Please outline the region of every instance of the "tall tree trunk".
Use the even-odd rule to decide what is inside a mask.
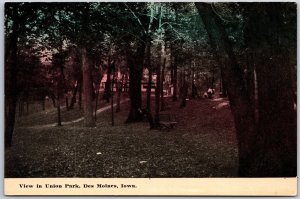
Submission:
[[[239,154],[239,176],[248,176],[247,172],[249,169],[248,165],[255,159],[254,154],[257,138],[257,133],[255,130],[255,123],[254,113],[251,109],[251,105],[248,99],[246,90],[243,83],[243,73],[233,53],[232,47],[228,39],[225,29],[217,17],[213,13],[211,9],[211,5],[206,3],[195,3],[196,6],[206,29],[212,46],[215,50],[215,54],[221,65],[223,73],[224,82],[226,86],[228,93],[232,114],[233,113],[237,135]]]
[[[114,126],[114,108],[113,110],[114,102],[114,87],[115,71],[115,67],[112,68],[112,72],[113,76],[112,74],[111,89],[111,125]]]
[[[124,80],[124,76],[126,75],[123,74],[120,82],[119,80],[117,83],[117,99],[116,112],[120,112],[121,109],[120,108],[121,95],[123,87]]]
[[[156,78],[156,82],[155,97],[155,117],[154,121],[156,126],[158,126],[160,121],[159,115],[160,105],[160,95],[161,83],[160,78],[161,80],[161,66],[162,65],[158,64],[157,69],[156,76],[157,74]]]
[[[161,86],[160,92],[161,96],[161,111],[164,111],[165,110],[164,97],[164,75],[166,60],[166,58],[163,59],[162,67],[161,82],[160,86]]]
[[[82,108],[82,95],[83,85],[82,81],[79,82],[79,87],[78,100],[78,104],[80,111]]]
[[[15,122],[15,117],[17,101],[17,94],[18,96],[17,89],[17,67],[18,63],[17,58],[17,53],[18,47],[17,49],[18,34],[19,28],[18,19],[17,6],[13,6],[13,25],[12,29],[13,31],[11,37],[11,47],[10,52],[7,52],[5,59],[8,60],[8,65],[9,63],[8,70],[9,76],[8,80],[9,82],[9,86],[8,93],[6,93],[7,99],[6,97],[6,102],[8,107],[7,116],[5,123],[5,147],[10,147],[12,144],[12,140]]]
[[[75,102],[76,104],[76,97],[79,85],[79,81],[77,79],[76,83],[75,87],[74,87],[71,100],[70,104],[69,109],[73,109],[74,107]]]
[[[252,40],[248,40],[251,45],[252,49],[258,53],[256,67],[258,87],[259,112],[258,129],[255,125],[255,115],[248,92],[243,82],[243,73],[236,60],[224,28],[219,19],[212,13],[210,4],[196,3],[197,8],[209,35],[212,46],[216,49],[216,53],[219,59],[223,61],[222,67],[224,81],[227,89],[232,112],[234,117],[238,140],[239,156],[239,175],[244,176],[257,177],[296,176],[296,115],[293,109],[291,82],[291,67],[286,59],[288,56],[283,53],[288,50],[281,51],[282,48],[273,40],[283,32],[279,32],[288,30],[282,24],[276,24],[280,21],[278,16],[282,13],[279,7],[285,4],[255,4],[250,12],[251,13],[248,23],[249,27],[246,32],[249,31],[247,35]],[[297,7],[294,4],[294,13]],[[268,30],[264,29],[268,26]]]
[[[60,99],[61,91],[62,79],[62,75],[60,75],[57,83],[56,93],[57,97],[57,102],[56,106],[57,110],[57,126],[62,126],[61,121],[61,104]]]
[[[227,95],[226,84],[225,86],[223,75],[224,77],[223,73],[224,73],[221,67],[220,68],[220,87],[221,97],[227,97]],[[249,70],[251,70],[250,67]]]
[[[112,65],[111,61],[109,56],[108,61],[107,77],[107,79],[105,83],[105,87],[104,91],[103,98],[104,99],[108,102],[109,102],[109,100],[111,96],[110,97],[111,93],[111,76],[110,78],[113,68],[112,70],[113,66],[113,63]]]
[[[145,47],[145,42],[140,42],[139,46],[134,54],[131,53],[129,49],[128,48],[127,54],[128,52],[127,56],[129,67],[129,80],[130,80],[129,84],[130,106],[130,111],[128,117],[126,121],[127,123],[134,122],[138,122],[142,120],[143,119],[143,115],[141,113],[142,98],[141,94],[141,90],[142,72],[144,59]]]
[[[41,102],[42,106],[42,110],[45,111],[45,98],[43,98]]]
[[[81,50],[82,50],[81,54],[82,58],[82,64],[83,80],[83,84],[84,104],[84,126],[87,127],[91,127],[95,126],[95,122],[93,116],[93,107],[92,98],[93,88],[91,78],[91,74],[90,67],[87,56],[86,48],[82,46]]]
[[[98,105],[99,91],[99,83],[100,85],[101,79],[100,82],[99,81],[96,87],[95,100],[94,115],[94,119],[96,123],[97,117],[97,113]]]
[[[51,94],[51,98],[52,102],[54,108],[56,108],[56,103],[55,96],[52,92]]]
[[[182,108],[186,107],[186,100],[188,93],[188,84],[186,79],[185,81],[185,74],[183,77],[183,82],[181,90],[181,99],[182,97],[180,107]]]
[[[249,165],[249,169],[258,176],[268,176],[272,177],[281,176],[297,176],[297,131],[296,110],[294,112],[292,70],[293,66],[290,61],[295,59],[290,56],[296,55],[296,28],[296,16],[293,24],[287,24],[281,13],[289,12],[296,15],[296,5],[292,3],[286,4],[275,3],[273,4],[261,4],[251,7],[248,13],[248,19],[246,35],[248,40],[251,51],[256,53],[254,61],[256,68],[258,103],[258,133],[260,138],[256,147],[257,158]],[[288,40],[283,39],[288,35],[294,35]],[[256,35],[263,32],[264,34]]]
[[[67,94],[66,94],[65,98],[66,110],[69,110],[69,102]]]
[[[146,107],[149,113],[151,113],[151,98],[152,82],[152,73],[151,56],[151,38],[147,38],[147,47],[146,45],[147,59],[148,75],[148,79],[147,96],[147,107]]]
[[[173,71],[174,69],[173,76],[173,98],[172,96],[173,101],[177,101],[177,95],[178,87],[178,83],[177,68],[177,55],[175,51],[174,59],[173,68],[174,66]]]

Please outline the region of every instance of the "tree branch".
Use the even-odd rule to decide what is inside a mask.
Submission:
[[[143,30],[144,34],[147,34],[146,30],[145,30],[141,21],[138,17],[129,7],[125,2],[124,5],[125,5],[128,10],[129,8],[129,10],[133,15],[136,19]]]

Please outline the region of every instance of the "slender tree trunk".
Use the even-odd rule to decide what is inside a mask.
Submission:
[[[60,105],[61,107],[60,102],[60,85],[58,82],[57,93],[57,106],[56,104],[57,108],[57,126],[62,126],[61,121],[61,110]]]
[[[175,51],[174,59],[173,68],[174,66],[173,81],[173,101],[177,101],[177,95],[178,87],[177,68],[177,56]]]
[[[82,93],[83,87],[82,89],[83,85],[82,81],[81,80],[79,84],[79,88],[78,99],[79,97],[78,101],[78,105],[80,110],[82,109]]]
[[[113,68],[112,70],[113,64],[112,65],[111,61],[109,56],[108,61],[107,77],[107,79],[105,83],[105,88],[103,96],[103,100],[104,98],[108,103],[109,101],[109,100],[111,96],[110,97],[111,93],[111,78],[110,80],[111,76],[110,78]]]
[[[65,98],[66,109],[69,110],[69,101],[67,95]]]
[[[112,68],[112,73],[113,73],[112,77],[111,88],[111,125],[114,126],[114,107],[113,109],[114,102],[114,86],[115,72],[115,68]]]
[[[41,102],[42,104],[42,110],[45,111],[45,98],[43,98]]]
[[[161,95],[161,111],[164,111],[165,110],[164,97],[164,85],[163,87],[164,83],[164,72],[165,68],[166,58],[163,59],[162,67],[161,82],[160,86],[161,85],[160,93]]]
[[[83,80],[83,84],[84,104],[84,126],[87,127],[91,127],[95,126],[95,121],[93,117],[93,110],[92,95],[93,89],[92,85],[91,76],[90,66],[88,61],[87,54],[85,47],[82,47],[82,53],[81,51],[82,61]]]
[[[51,93],[50,96],[52,103],[54,108],[56,108],[56,102],[54,93]]]
[[[158,126],[160,121],[159,115],[160,105],[160,95],[161,83],[160,78],[161,80],[161,66],[162,65],[158,64],[156,75],[157,75],[156,79],[156,83],[155,98],[155,117],[154,121],[156,126]]]
[[[147,59],[148,73],[149,71],[148,75],[148,79],[147,96],[147,109],[150,114],[151,112],[151,98],[152,82],[152,73],[151,56],[151,43],[150,38],[148,38],[147,43],[146,52],[147,50]]]
[[[117,88],[117,99],[116,112],[120,112],[121,109],[120,108],[121,95],[123,87],[124,78],[124,74],[123,74],[120,82],[119,80],[117,84],[118,85]]]
[[[188,84],[186,80],[185,79],[185,74],[184,76],[182,88],[181,97],[182,97],[180,107],[182,108],[186,107],[186,100],[188,93]]]
[[[71,101],[69,108],[69,109],[73,109],[74,107],[75,102],[76,104],[76,97],[78,89],[79,83],[78,79],[76,82],[76,85],[73,90]]]
[[[172,43],[170,45],[170,64],[171,78],[171,84],[175,83],[174,82],[174,47]]]

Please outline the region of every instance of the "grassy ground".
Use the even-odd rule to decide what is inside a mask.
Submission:
[[[128,124],[124,123],[128,114],[129,102],[122,104],[120,113],[115,114],[115,126],[110,125],[110,110],[100,113],[97,118],[97,126],[93,128],[82,128],[82,121],[72,125],[67,125],[60,127],[29,127],[53,122],[57,112],[43,112],[32,114],[18,121],[14,134],[12,147],[5,152],[6,177],[232,177],[237,176],[237,146],[232,117],[225,99],[210,100],[206,99],[196,100],[188,100],[186,108],[179,108],[179,102],[173,102],[168,97],[167,102],[168,110],[164,111],[175,116],[178,123],[172,131],[166,131],[150,130],[147,122]],[[71,111],[63,110],[62,114],[66,121],[81,117],[80,111],[76,109]]]

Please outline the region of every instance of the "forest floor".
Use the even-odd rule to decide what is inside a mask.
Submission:
[[[173,102],[170,98],[166,98],[167,111],[162,112],[172,114],[178,123],[171,131],[150,130],[148,121],[130,124],[125,124],[129,109],[129,101],[124,101],[121,105],[121,112],[115,114],[115,125],[111,127],[111,114],[110,109],[98,113],[96,127],[86,128],[82,126],[83,121],[78,119],[82,117],[82,112],[77,107],[73,110],[62,109],[62,120],[67,123],[60,127],[46,125],[55,123],[56,110],[38,112],[18,119],[14,133],[12,147],[5,151],[5,177],[148,177],[237,177],[238,162],[237,158],[238,152],[233,120],[228,104],[227,99],[218,98],[214,99],[188,99],[186,108],[179,108],[180,102]],[[111,104],[102,102],[99,107],[105,107]],[[40,128],[35,128],[38,124]],[[78,122],[69,122],[76,120]]]

